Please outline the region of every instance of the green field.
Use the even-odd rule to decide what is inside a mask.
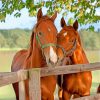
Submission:
[[[16,52],[17,51],[12,51],[6,50],[8,51],[0,51],[0,72],[10,71],[11,65],[12,60],[14,55]],[[0,100],[15,100],[14,97],[15,99],[15,95],[13,89],[11,85],[7,85],[9,86],[0,87]],[[100,71],[96,71],[92,72],[93,74],[93,82],[91,90],[91,94],[94,94],[95,93],[99,83],[100,83]],[[90,51],[86,52],[88,58],[91,63],[94,62],[99,62],[100,60],[100,51]]]

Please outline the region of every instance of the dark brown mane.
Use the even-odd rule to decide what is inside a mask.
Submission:
[[[33,48],[33,41],[34,35],[34,31],[32,31],[32,32],[29,45],[28,54],[27,58],[26,58],[27,60],[30,56],[32,52]]]

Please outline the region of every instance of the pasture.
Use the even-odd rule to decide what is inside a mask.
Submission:
[[[14,55],[16,52],[17,51],[0,51],[0,72],[10,71],[12,59]],[[11,85],[7,85],[9,86],[1,87],[0,90],[0,100],[15,100],[15,96]],[[100,62],[100,51],[87,51],[86,53],[88,58],[91,63],[94,62]],[[97,71],[93,72],[93,82],[91,90],[91,94],[95,93],[99,83],[100,83],[100,78],[99,80],[100,76],[100,71]],[[57,92],[56,95],[57,97]]]

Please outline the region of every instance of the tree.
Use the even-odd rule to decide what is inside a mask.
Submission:
[[[31,31],[29,30],[16,29],[12,29],[10,30],[0,30],[0,48],[27,48],[29,44],[30,40],[29,38],[31,34]]]
[[[2,34],[0,32],[0,48],[6,47],[6,40]]]
[[[100,49],[100,38],[99,34],[100,36],[99,32],[94,32],[85,30],[81,30],[80,33],[82,42],[85,49],[90,49],[92,50],[95,49],[93,50],[97,49],[95,50]]]
[[[52,15],[55,11],[60,12],[63,10],[63,14],[64,16],[68,14],[68,12],[74,13],[74,18],[79,20],[77,21],[82,25],[84,24],[96,22],[96,23],[100,20],[100,16],[96,15],[96,9],[99,8],[100,4],[100,1],[98,0],[45,0],[47,1],[43,0],[37,0],[38,2],[33,1],[35,0],[3,0],[1,1],[2,3],[2,7],[0,9],[0,18],[2,22],[5,18],[7,14],[12,14],[15,10],[17,11],[14,16],[19,17],[21,16],[20,10],[24,8],[27,8],[29,12],[30,17],[31,16],[35,16],[37,13],[37,9],[42,8],[40,7],[44,7],[48,8],[48,14]]]

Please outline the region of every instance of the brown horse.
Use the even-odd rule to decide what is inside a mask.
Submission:
[[[50,66],[48,67],[55,66],[58,61],[58,58],[56,52],[57,36],[57,30],[54,24],[54,21],[57,15],[56,12],[51,18],[47,16],[43,16],[41,9],[38,11],[37,18],[37,23],[34,28],[31,37],[30,48],[27,50],[22,50],[16,53],[13,60],[11,70],[12,72],[17,71],[21,69],[28,69],[32,68],[45,67]],[[48,76],[50,77],[45,77],[41,78],[41,86],[42,96],[41,100],[54,100],[54,96],[53,95],[56,85],[56,77],[54,76]],[[29,94],[28,79],[27,81],[26,79],[25,84],[26,100],[29,100]],[[18,83],[14,83],[13,86],[16,95],[16,99],[19,100],[19,96]]]
[[[60,94],[59,95],[59,99],[62,100],[70,100],[71,96],[74,95],[74,99],[75,98],[83,96],[90,95],[90,90],[92,82],[92,75],[90,71],[86,71],[86,72],[77,73],[73,74],[69,74],[63,75],[63,84],[61,84],[60,85],[60,81],[58,81],[59,83],[58,83],[62,89],[59,93],[62,93]],[[76,48],[73,54],[71,55],[69,56],[71,57],[66,57],[63,64],[67,65],[70,64],[84,64],[89,63],[84,51],[82,47],[80,37],[77,31],[78,27],[78,23],[79,22],[75,21],[72,28],[72,26],[67,26],[64,19],[62,17],[61,23],[62,29],[59,34],[59,35],[62,34],[63,34],[62,41],[65,41],[58,44],[61,44],[59,45],[66,46],[66,42],[65,42],[67,38],[65,37],[68,35],[71,35],[73,39],[75,35],[76,38],[77,40]],[[59,50],[58,53],[58,55],[64,55],[61,52],[61,50]],[[65,35],[64,35],[66,31],[67,35]],[[61,43],[65,43],[64,45]],[[58,80],[60,79],[59,77]],[[63,96],[60,96],[61,95]]]

